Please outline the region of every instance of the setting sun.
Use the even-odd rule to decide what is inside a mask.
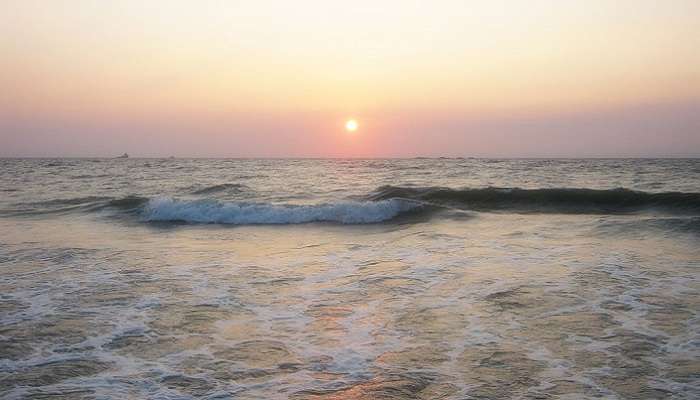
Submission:
[[[358,124],[356,120],[352,119],[350,119],[345,123],[345,127],[347,131],[352,132],[356,131],[358,128]]]

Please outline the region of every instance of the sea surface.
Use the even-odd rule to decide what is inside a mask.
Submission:
[[[598,160],[399,159],[380,160],[130,159],[0,159],[0,399],[582,399],[700,399],[700,160]]]

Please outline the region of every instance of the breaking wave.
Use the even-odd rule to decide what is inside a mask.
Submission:
[[[152,199],[146,204],[141,214],[142,219],[149,222],[164,221],[170,222],[211,223],[243,225],[254,224],[295,224],[315,222],[332,222],[346,224],[367,224],[388,221],[400,215],[423,207],[419,202],[396,199],[390,199],[378,201],[356,202],[346,202],[312,205],[282,205],[226,202],[206,200],[185,201],[164,197]]]
[[[380,200],[398,198],[431,203],[436,205],[447,206],[478,211],[504,211],[554,213],[602,213],[606,214],[627,213],[651,209],[674,213],[700,213],[700,193],[667,192],[663,193],[653,193],[623,189],[604,190],[581,188],[544,188],[540,189],[498,188],[497,187],[456,189],[441,187],[414,187],[382,186],[367,198],[376,201]]]
[[[510,188],[467,188],[382,186],[366,196],[352,200],[341,200],[320,204],[295,205],[257,202],[229,202],[216,200],[210,197],[202,199],[176,199],[169,197],[152,198],[136,196],[129,196],[120,198],[96,196],[56,199],[38,202],[14,204],[12,208],[0,210],[0,215],[34,215],[108,211],[116,212],[120,215],[136,216],[143,221],[167,221],[193,223],[251,224],[293,224],[313,222],[333,222],[347,224],[364,224],[384,222],[409,212],[413,215],[431,216],[437,210],[444,216],[463,217],[466,211],[533,213],[625,214],[649,211],[688,216],[700,216],[700,193],[668,192],[662,194],[621,189],[604,190],[580,188],[550,188],[532,189]],[[221,191],[241,190],[242,185],[222,184],[198,189],[197,194],[214,194]]]

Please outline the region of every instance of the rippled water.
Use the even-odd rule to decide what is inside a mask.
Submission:
[[[493,160],[471,159],[407,160],[0,160],[0,398],[56,398],[369,399],[567,398],[698,398],[700,389],[700,160]]]

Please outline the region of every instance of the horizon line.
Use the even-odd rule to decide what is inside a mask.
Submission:
[[[71,159],[78,160],[82,159],[119,160],[140,160],[169,159],[194,160],[198,159],[207,160],[405,160],[428,159],[432,160],[447,159],[458,160],[460,159],[493,160],[604,160],[689,160],[700,159],[700,155],[680,155],[678,156],[584,156],[580,157],[570,156],[456,156],[417,156],[395,157],[335,157],[331,156],[327,157],[297,156],[281,157],[261,156],[179,156],[130,156],[127,158],[123,158],[115,156],[0,156],[0,160],[43,159]]]

